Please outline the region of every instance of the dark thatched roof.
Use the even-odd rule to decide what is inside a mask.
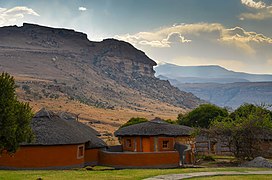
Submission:
[[[118,137],[119,136],[157,136],[161,135],[168,136],[188,136],[192,134],[193,129],[189,127],[180,125],[171,124],[164,121],[158,118],[155,119],[150,121],[132,125],[118,129],[114,134]]]
[[[87,148],[98,148],[108,146],[102,140],[97,137],[99,133],[90,127],[73,119],[69,118],[63,118],[59,115],[43,108],[33,117],[31,125],[32,125],[32,129],[35,135],[35,141],[29,144],[21,144],[24,145],[55,145],[76,144],[87,143]]]

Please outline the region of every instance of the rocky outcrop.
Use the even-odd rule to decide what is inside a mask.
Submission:
[[[21,27],[13,26],[0,28],[0,71],[7,71],[14,75],[43,80],[38,82],[24,81],[19,84],[25,94],[26,100],[32,100],[44,98],[56,98],[67,97],[70,99],[79,101],[86,104],[98,107],[108,108],[125,107],[140,110],[147,110],[155,103],[159,103],[184,108],[193,108],[203,102],[191,93],[185,93],[170,85],[168,81],[159,80],[155,77],[153,68],[157,63],[148,57],[143,52],[137,49],[130,44],[126,42],[113,39],[107,39],[100,42],[93,42],[88,40],[86,34],[72,30],[46,27],[32,24],[25,24]]]
[[[126,76],[135,76],[139,75],[153,77],[155,72],[152,67],[157,65],[156,62],[147,57],[144,52],[137,49],[130,44],[126,42],[113,39],[106,39],[97,45],[96,50],[93,57],[93,64],[101,69],[102,71],[111,75],[116,74],[119,76],[125,75]]]

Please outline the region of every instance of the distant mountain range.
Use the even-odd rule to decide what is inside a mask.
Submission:
[[[164,64],[156,67],[155,69],[157,77],[163,80],[169,80],[171,84],[179,88],[180,90],[192,93],[198,97],[212,103],[223,107],[226,106],[233,108],[236,108],[244,103],[262,104],[263,103],[268,104],[272,104],[272,75],[266,75],[252,74],[230,71],[222,67],[218,66],[179,66],[171,64]]]
[[[163,64],[156,67],[155,68],[156,74],[154,75],[159,76],[166,77],[170,79],[174,79],[180,82],[181,83],[221,83],[244,82],[253,82],[272,81],[272,75],[258,74],[252,74],[240,72],[236,72],[228,70],[220,66],[213,65],[209,66],[179,66],[172,64]]]

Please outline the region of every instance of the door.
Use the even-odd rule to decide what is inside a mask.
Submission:
[[[150,152],[150,138],[148,137],[143,137],[142,140],[142,146],[143,152]]]

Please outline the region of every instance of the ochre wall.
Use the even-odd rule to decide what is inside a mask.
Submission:
[[[54,169],[54,167],[58,168],[67,167],[80,167],[84,165],[84,157],[80,159],[77,158],[78,145],[63,145],[61,146],[21,146],[19,150],[12,156],[8,154],[4,153],[0,156],[0,168],[50,168]]]
[[[173,151],[174,149],[174,138],[172,137],[159,137],[158,140],[158,150],[161,151]],[[168,148],[163,148],[163,141],[169,141],[168,146]]]
[[[139,137],[141,136],[137,136],[133,137],[124,137],[121,139],[121,143],[124,151],[134,151],[136,150],[138,152],[155,152],[155,139],[157,138],[157,151],[173,151],[174,149],[175,138],[173,137],[163,137],[165,136],[159,137],[161,136],[156,137],[156,138],[152,136],[145,136]],[[165,149],[162,148],[162,144],[164,140],[168,140],[169,142],[169,148]],[[127,139],[130,139],[132,143],[132,145],[131,147],[127,147],[126,142]],[[135,147],[136,144],[136,149]]]
[[[102,165],[114,167],[119,168],[165,168],[178,167],[179,163],[179,156],[178,152],[174,151],[162,152],[151,152],[147,153],[143,152],[106,152],[101,150],[100,152],[99,150],[99,164]]]
[[[98,151],[100,150],[96,149],[86,149],[85,152],[85,164],[88,165],[96,165],[98,162]]]
[[[151,152],[152,144],[152,138],[148,137],[142,137],[142,152]]]
[[[121,141],[122,143],[124,152],[125,151],[134,151],[134,147],[135,149],[134,144],[134,137],[124,137],[124,139],[123,137]],[[126,142],[127,140],[131,140],[131,147],[128,147]]]

